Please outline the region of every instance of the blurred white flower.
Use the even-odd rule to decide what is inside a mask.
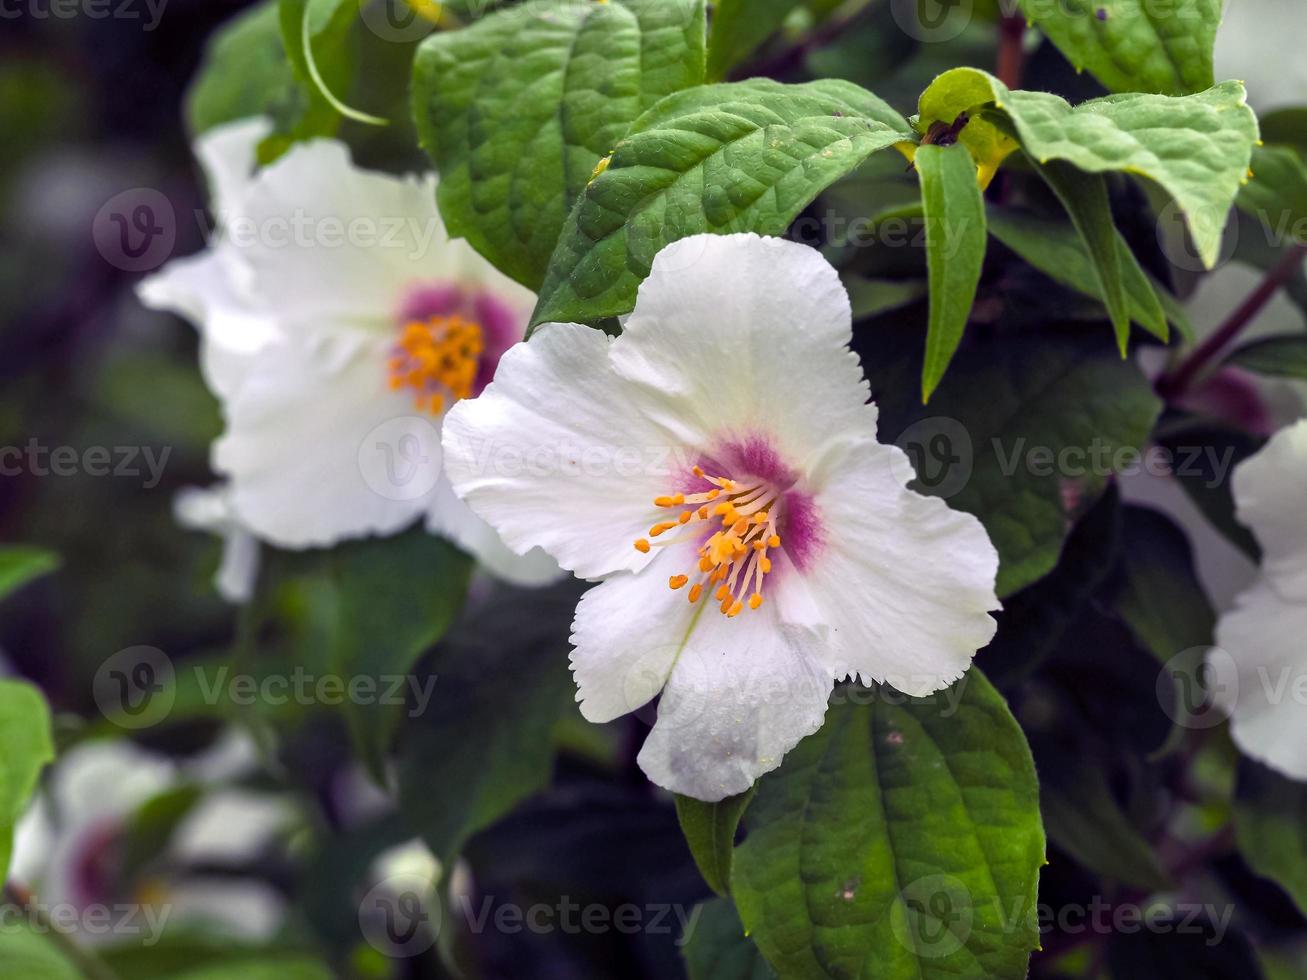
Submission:
[[[541,547],[580,578],[603,580],[580,602],[573,626],[572,664],[584,717],[601,723],[635,710],[662,692],[657,721],[638,758],[649,778],[670,790],[710,801],[741,792],[822,723],[834,681],[849,674],[924,696],[956,681],[995,632],[997,553],[979,520],[905,488],[914,475],[904,453],[877,441],[877,413],[851,342],[850,301],[834,269],[812,248],[755,235],[701,236],[679,241],[660,252],[618,339],[576,324],[545,324],[535,338],[508,351],[487,391],[452,408],[443,434],[446,463],[455,490],[517,550]]]
[[[187,529],[207,531],[223,538],[222,558],[215,576],[215,588],[226,601],[238,604],[248,602],[253,597],[260,563],[260,545],[258,539],[240,523],[231,506],[227,489],[220,485],[206,489],[187,487],[180,491],[174,501],[174,516],[178,523]]]
[[[1278,432],[1262,450],[1236,468],[1233,487],[1240,520],[1253,530],[1263,551],[1261,578],[1239,598],[1234,610],[1222,616],[1216,631],[1217,647],[1229,656],[1210,656],[1207,663],[1214,701],[1230,714],[1232,738],[1244,753],[1292,778],[1307,781],[1307,644],[1307,419]]]
[[[329,546],[344,539],[396,533],[422,517],[431,532],[449,537],[500,577],[533,585],[557,576],[557,568],[542,555],[516,556],[454,496],[440,472],[439,432],[443,414],[456,400],[474,395],[488,382],[503,351],[521,338],[533,301],[532,293],[498,273],[463,241],[449,239],[435,209],[435,177],[398,177],[356,169],[344,144],[323,139],[297,145],[276,162],[253,174],[256,148],[269,123],[259,118],[216,128],[199,137],[195,150],[209,177],[217,234],[209,249],[173,262],[138,286],[144,304],[185,315],[202,331],[202,371],[223,404],[226,431],[213,448],[212,465],[225,481],[228,541],[235,552],[223,588],[240,595],[252,546],[230,536],[231,528],[284,548]]]

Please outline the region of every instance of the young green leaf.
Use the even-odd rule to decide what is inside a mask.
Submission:
[[[0,755],[0,882],[6,877],[12,853],[14,830],[35,789],[40,772],[54,757],[50,710],[40,692],[29,683],[0,679],[0,743],[5,749]]]
[[[1085,242],[1075,229],[1065,223],[1005,208],[990,208],[987,217],[988,228],[991,235],[1039,271],[1063,285],[1096,299],[1103,300],[1102,286]],[[1192,337],[1192,327],[1182,306],[1172,298],[1169,307],[1163,297],[1168,295],[1142,268],[1118,232],[1117,241],[1130,318],[1162,341],[1169,340],[1168,318],[1185,337]]]
[[[707,803],[677,794],[676,807],[679,821],[695,862],[708,885],[720,896],[729,896],[731,869],[735,834],[741,818],[752,799],[754,791],[753,787],[744,793],[713,803]]]
[[[634,120],[666,95],[703,83],[705,58],[705,10],[703,0],[616,0],[612,3],[560,4],[553,0],[537,0],[490,15],[465,29],[432,35],[418,49],[413,68],[413,110],[420,140],[441,175],[437,199],[451,235],[465,237],[499,269],[530,288],[538,289],[569,208]]]
[[[921,96],[918,127],[924,131],[935,121],[951,123],[964,111],[974,120],[963,129],[959,140],[971,150],[982,169],[996,167],[1018,144],[1040,165],[1059,159],[1087,173],[1124,172],[1154,180],[1173,198],[1186,220],[1202,261],[1209,268],[1215,264],[1228,213],[1245,179],[1258,133],[1256,117],[1247,105],[1243,83],[1226,81],[1197,94],[1180,97],[1145,94],[1116,95],[1074,105],[1048,92],[1012,91],[991,75],[976,69],[958,67],[937,77]],[[976,123],[991,123],[999,135]]]
[[[532,322],[592,322],[629,312],[656,253],[669,243],[697,233],[753,232],[779,236],[818,193],[879,150],[914,138],[909,125],[881,100],[851,83],[829,80],[791,86],[757,78],[751,81],[702,87],[668,97],[639,119],[614,149],[609,165],[589,183],[570,214],[553,255]]]
[[[789,14],[802,4],[802,0],[718,0],[714,9],[708,53],[707,79],[714,82],[724,80],[730,71],[763,44],[781,25]]]
[[[1077,70],[1088,70],[1111,91],[1184,95],[1205,89],[1213,85],[1213,49],[1221,15],[1221,0],[1185,0],[1164,4],[1099,0],[1019,0],[1022,13],[1052,41]]]
[[[1224,363],[1267,376],[1293,378],[1307,380],[1307,334],[1291,334],[1264,338],[1253,342],[1236,349]]]
[[[55,571],[60,565],[59,556],[45,549],[19,545],[0,545],[0,600],[35,579]]]
[[[915,154],[915,165],[920,178],[927,238],[926,242],[930,303],[930,315],[922,380],[922,401],[926,403],[940,382],[962,338],[979,283],[987,242],[984,201],[978,183],[975,163],[965,147],[956,144],[952,146],[922,145]]]
[[[921,700],[855,687],[838,689],[824,727],[789,753],[780,768],[762,778],[747,820],[749,835],[737,850],[733,891],[743,924],[779,975],[797,980],[873,975],[884,980],[939,980],[972,977],[1013,980],[1025,977],[1031,952],[1038,944],[1035,904],[1045,845],[1034,764],[1022,732],[1001,697],[975,668],[951,689]]]
[[[1286,146],[1263,146],[1255,148],[1250,169],[1252,176],[1240,192],[1236,202],[1242,211],[1261,222],[1279,244],[1307,241],[1307,166],[1297,150]]]
[[[1101,174],[1086,173],[1060,161],[1051,161],[1046,164],[1034,164],[1036,170],[1061,201],[1087,250],[1099,285],[1099,294],[1104,300],[1116,334],[1118,346],[1123,357],[1128,353],[1130,315],[1121,253],[1128,250],[1120,245],[1118,233],[1114,225],[1105,181]]]

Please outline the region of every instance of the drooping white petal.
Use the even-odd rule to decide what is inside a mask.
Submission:
[[[1263,551],[1262,568],[1274,587],[1290,598],[1307,601],[1307,420],[1303,420],[1276,433],[1261,451],[1237,467],[1233,479],[1233,489],[1240,520],[1253,530]]]
[[[242,213],[245,195],[251,185],[257,162],[258,145],[272,132],[272,121],[265,117],[252,117],[214,127],[199,136],[195,142],[194,151],[204,171],[209,186],[210,210],[219,222],[229,217]]]
[[[1295,780],[1307,779],[1307,602],[1288,600],[1266,578],[1240,597],[1237,608],[1221,617],[1216,630],[1217,649],[1208,656],[1209,683],[1214,702],[1231,715],[1231,737],[1243,752]]]
[[[191,487],[181,490],[174,502],[174,515],[180,525],[191,529],[207,531],[223,537],[223,551],[220,565],[215,575],[215,588],[225,600],[234,604],[246,604],[253,596],[260,565],[260,544],[257,538],[239,523],[232,509],[227,486],[205,489]]]
[[[443,429],[445,467],[456,493],[496,529],[512,550],[522,553],[539,546],[581,578],[597,578],[618,570],[642,568],[648,559],[633,549],[633,542],[649,532],[653,499],[670,491],[694,462],[685,462],[683,446],[704,443],[707,433],[686,422],[656,391],[629,385],[613,371],[609,357],[611,341],[605,334],[577,324],[548,324],[529,342],[517,345],[501,359],[494,382],[477,398],[460,402],[447,414]]]
[[[853,435],[876,436],[876,412],[857,358],[847,347],[851,339],[851,312],[847,293],[834,269],[815,249],[781,239],[739,234],[726,236],[698,235],[676,242],[660,252],[639,291],[636,306],[612,352],[615,367],[625,378],[657,395],[662,403],[695,428],[731,436],[759,435],[797,467],[830,438]]]
[[[822,641],[818,632],[781,623],[773,608],[766,606],[729,620],[712,607],[705,610],[675,663],[658,706],[658,718],[637,759],[641,767],[653,782],[675,792],[710,802],[746,791],[758,777],[780,766],[784,754],[821,726],[834,682],[818,656]]]
[[[804,567],[780,569],[776,581],[767,583],[780,591],[800,587],[817,607],[820,621],[830,627],[825,661],[835,677],[858,673],[864,681],[884,682],[909,695],[920,697],[948,686],[968,669],[976,651],[992,640],[997,624],[989,612],[1000,608],[994,589],[999,557],[984,528],[974,516],[950,509],[943,500],[922,496],[904,487],[912,471],[899,448],[855,439],[832,448],[810,475],[819,540],[803,543]],[[795,552],[801,543],[792,537],[786,548]]]
[[[439,430],[435,423],[415,415],[409,397],[386,388],[389,339],[347,330],[289,339],[265,347],[250,364],[250,374],[237,396],[227,402],[227,430],[214,446],[213,467],[230,480],[232,506],[239,522],[263,540],[287,548],[327,546],[344,539],[395,533],[427,510],[435,480],[423,481],[440,466]]]
[[[498,579],[521,586],[540,586],[558,580],[563,574],[557,563],[541,549],[535,547],[525,555],[519,555],[508,548],[496,532],[455,495],[447,480],[442,479],[434,491],[426,522],[427,530],[448,539],[476,559],[479,564]]]
[[[254,272],[259,300],[278,323],[310,323],[319,319],[370,324],[379,329],[391,329],[406,289],[421,281],[443,277],[462,260],[448,256],[449,240],[436,210],[434,177],[397,177],[354,167],[345,144],[326,139],[298,144],[261,172],[246,194],[242,215],[228,224],[228,237]]]

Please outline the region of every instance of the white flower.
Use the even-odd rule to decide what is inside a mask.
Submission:
[[[1231,736],[1244,753],[1294,779],[1307,780],[1307,572],[1307,419],[1278,432],[1261,451],[1235,469],[1233,488],[1240,520],[1253,530],[1263,551],[1262,577],[1239,598],[1235,609],[1220,618],[1215,639],[1221,655],[1209,655],[1208,666],[1214,701],[1231,715]]]
[[[584,717],[602,723],[634,710],[662,692],[657,721],[640,754],[640,765],[656,784],[706,801],[740,793],[822,722],[834,680],[851,674],[919,696],[945,687],[962,675],[995,631],[997,554],[978,520],[904,488],[913,475],[904,453],[876,441],[877,413],[856,357],[849,349],[852,311],[838,276],[816,250],[751,234],[683,239],[660,252],[618,339],[576,324],[551,324],[504,356],[493,384],[477,399],[459,403],[445,420],[444,455],[454,489],[517,550],[540,546],[580,578],[603,581],[583,597],[574,620],[572,664]]]
[[[180,313],[200,326],[205,380],[221,400],[227,428],[212,450],[212,466],[225,480],[231,525],[282,548],[326,547],[344,539],[396,533],[423,517],[429,530],[449,537],[501,577],[529,584],[546,581],[558,571],[543,555],[516,556],[454,496],[440,469],[439,431],[443,414],[456,399],[475,394],[490,378],[501,353],[521,338],[534,297],[497,272],[463,241],[449,240],[436,212],[434,176],[397,178],[354,168],[345,145],[327,139],[301,144],[253,176],[256,147],[269,128],[262,119],[216,128],[199,139],[195,150],[208,175],[218,227],[216,239],[201,254],[172,262],[137,290],[145,304]]]
[[[241,524],[232,509],[227,488],[220,486],[207,489],[191,487],[183,488],[174,500],[174,516],[178,523],[189,529],[206,531],[223,537],[222,559],[215,575],[215,588],[226,601],[237,604],[249,602],[254,594],[260,562],[260,545],[257,538]]]

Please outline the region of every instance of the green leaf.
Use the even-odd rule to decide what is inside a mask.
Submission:
[[[1061,284],[1103,302],[1103,290],[1085,242],[1073,228],[1064,223],[1009,209],[992,207],[988,212],[989,233],[1036,269]],[[1117,233],[1118,249],[1130,318],[1159,339],[1168,340],[1168,317],[1186,337],[1192,336],[1192,327],[1182,307],[1172,297],[1169,307],[1162,298],[1168,294],[1141,267],[1126,243]]]
[[[1150,92],[1181,96],[1205,89],[1213,84],[1213,49],[1221,15],[1221,0],[1179,0],[1164,4],[1117,0],[1020,0],[1021,11],[1050,39],[1077,70],[1089,70],[1107,89],[1118,92]]]
[[[418,529],[397,537],[349,543],[337,547],[329,555],[329,573],[335,598],[330,633],[330,666],[332,673],[343,678],[378,680],[377,697],[346,699],[346,717],[364,762],[378,775],[384,767],[383,758],[405,706],[381,703],[389,679],[408,675],[421,654],[443,636],[461,609],[473,563],[470,558],[445,541]]]
[[[54,571],[60,566],[60,559],[55,553],[41,548],[18,545],[2,545],[0,549],[0,600],[30,582]]]
[[[397,772],[400,810],[448,870],[468,837],[508,813],[516,803],[547,784],[554,756],[553,728],[565,711],[574,711],[574,687],[567,667],[566,639],[577,596],[570,583],[547,590],[505,590],[444,643],[431,667],[439,678],[426,710],[407,724]]]
[[[1238,367],[1264,375],[1307,380],[1307,334],[1292,334],[1264,338],[1239,347],[1226,360],[1226,365]]]
[[[71,960],[51,942],[47,936],[35,931],[25,923],[21,924],[7,922],[0,932],[0,976],[24,980],[85,980],[85,976]]]
[[[748,232],[778,236],[821,191],[877,151],[913,137],[905,121],[877,97],[849,83],[828,80],[787,86],[765,78],[745,82],[707,86],[670,96],[635,122],[629,134],[616,145],[609,165],[587,187],[570,214],[551,261],[532,322],[591,322],[629,312],[655,255],[667,244],[694,234]]]
[[[1239,767],[1234,808],[1234,816],[1238,847],[1253,871],[1279,884],[1289,895],[1303,914],[1307,914],[1307,784],[1287,778],[1252,760],[1242,759]]]
[[[715,82],[725,79],[730,70],[759,48],[783,23],[790,13],[802,4],[802,0],[719,0],[715,5],[708,54],[708,79]]]
[[[720,896],[729,896],[732,859],[735,835],[740,821],[754,794],[754,787],[743,793],[714,803],[708,803],[680,795],[676,795],[676,808],[679,822],[696,864],[708,885]]]
[[[922,380],[922,401],[927,402],[943,376],[963,336],[980,279],[987,243],[985,207],[972,157],[963,146],[922,145],[915,154],[915,166],[920,177],[927,236],[926,242],[930,299],[930,315]]]
[[[773,980],[776,976],[745,933],[734,905],[728,898],[714,898],[700,905],[691,916],[695,925],[683,950],[689,980]]]
[[[298,77],[307,84],[341,116],[369,125],[387,125],[387,120],[352,108],[341,101],[335,93],[352,80],[353,52],[351,48],[352,32],[360,7],[356,0],[280,0],[279,19],[286,53]]]
[[[879,408],[882,439],[899,443],[914,454],[920,492],[947,497],[951,506],[972,513],[982,521],[1001,558],[996,589],[1004,597],[1038,580],[1054,568],[1070,527],[1099,498],[1113,472],[1132,461],[1148,439],[1162,405],[1136,364],[1121,360],[1114,350],[1068,325],[1040,325],[1037,339],[1018,331],[970,340],[959,349],[949,373],[926,410],[911,394],[920,372],[919,326],[907,319],[903,324],[882,323],[874,335],[861,338],[857,346]]]
[[[0,758],[0,882],[6,877],[12,853],[14,831],[35,789],[41,771],[54,757],[50,710],[40,692],[33,686],[25,682],[0,680],[0,746],[4,746]]]
[[[1252,176],[1240,192],[1236,203],[1241,210],[1260,221],[1279,245],[1307,241],[1307,166],[1297,150],[1283,146],[1263,146],[1255,148],[1250,168]]]
[[[748,836],[737,850],[733,890],[741,919],[760,950],[781,976],[799,979],[870,975],[886,980],[973,977],[1014,980],[1025,977],[1030,953],[1038,944],[1035,900],[1044,851],[1035,768],[1025,739],[1003,700],[974,668],[952,688],[925,699],[908,699],[883,689],[838,688],[824,727],[790,752],[779,769],[762,778],[747,820]]]
[[[1036,170],[1061,201],[1087,250],[1098,286],[1098,295],[1105,303],[1115,331],[1119,350],[1124,358],[1128,352],[1130,317],[1122,256],[1129,249],[1122,245],[1113,221],[1106,183],[1102,175],[1086,173],[1060,161],[1051,161],[1046,164],[1034,164]],[[1160,306],[1153,313],[1155,318],[1162,317]]]
[[[1209,269],[1215,265],[1228,213],[1247,175],[1258,127],[1241,82],[1224,82],[1197,94],[1180,97],[1145,94],[1115,95],[1075,105],[1047,92],[1011,91],[995,77],[977,69],[957,68],[938,76],[921,96],[918,128],[925,132],[934,121],[952,122],[964,111],[973,119],[961,132],[960,141],[970,149],[983,169],[997,166],[1018,144],[1040,165],[1059,159],[1087,173],[1123,172],[1147,178],[1164,188],[1185,216],[1200,257]]]
[[[432,35],[419,47],[413,67],[413,110],[420,140],[441,175],[437,199],[451,235],[465,237],[499,269],[530,288],[538,289],[570,207],[635,119],[666,95],[703,83],[705,57],[705,12],[703,0],[617,0],[611,3],[561,3],[541,0],[492,14],[466,29]]]

